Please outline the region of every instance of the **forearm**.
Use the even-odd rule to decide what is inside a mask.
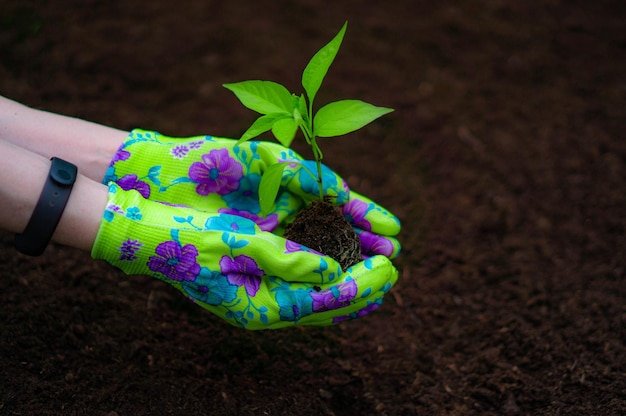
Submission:
[[[76,165],[82,174],[95,181],[101,182],[112,158],[128,132],[79,119],[34,109],[0,96],[0,139],[14,144],[49,159],[54,156],[68,161]]]
[[[25,229],[39,198],[49,172],[51,162],[45,157],[33,153],[0,139],[0,197],[3,202],[0,206],[0,227],[14,233],[20,233]],[[52,238],[54,242],[88,251],[90,251],[96,236],[105,207],[107,199],[107,187],[82,175],[80,171],[63,214]]]

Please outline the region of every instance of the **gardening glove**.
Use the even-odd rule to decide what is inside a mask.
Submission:
[[[285,227],[305,204],[318,197],[318,183],[307,173],[305,168],[316,172],[315,161],[304,161],[297,153],[277,143],[250,141],[236,145],[236,140],[206,136],[197,136],[185,138],[173,138],[151,131],[135,129],[126,138],[111,162],[102,183],[117,182],[124,190],[135,189],[146,198],[170,203],[183,204],[203,211],[235,214],[254,220],[262,230],[282,235]],[[381,254],[393,259],[400,251],[400,243],[393,237],[400,231],[400,223],[394,215],[369,199],[350,191],[345,181],[330,169],[323,165],[324,192],[338,205],[343,205],[344,215],[353,225],[360,237],[364,257]],[[282,186],[273,209],[267,216],[261,216],[258,194],[260,178],[270,165],[291,160],[299,162],[289,166],[283,171]]]
[[[386,256],[376,256],[354,265],[344,273],[338,263],[331,258],[301,247],[272,233],[263,231],[252,221],[244,217],[222,213],[211,213],[145,199],[137,190],[125,190],[115,183],[110,183],[107,206],[92,251],[93,258],[105,260],[130,275],[149,275],[165,281],[178,289],[191,300],[234,325],[249,329],[278,328],[293,325],[329,325],[364,315],[380,306],[385,294],[397,281],[397,271]]]

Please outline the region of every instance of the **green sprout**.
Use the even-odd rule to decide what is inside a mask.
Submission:
[[[310,146],[317,165],[317,174],[309,172],[318,184],[320,201],[324,199],[322,176],[322,164],[323,154],[316,139],[340,136],[355,131],[393,110],[389,108],[380,107],[358,100],[342,100],[326,104],[313,113],[314,99],[330,66],[333,62],[343,40],[347,27],[347,21],[334,38],[314,55],[305,68],[302,75],[302,83],[305,93],[298,95],[290,93],[283,85],[272,81],[254,80],[225,84],[224,87],[232,91],[244,106],[262,115],[243,133],[237,144],[247,141],[271,130],[276,140],[286,147],[290,147],[299,129]],[[262,213],[266,214],[271,211],[281,183],[283,171],[286,166],[295,162],[284,162],[271,165],[264,173],[259,186],[259,199]]]

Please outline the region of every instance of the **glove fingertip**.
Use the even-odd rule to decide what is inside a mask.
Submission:
[[[370,284],[377,286],[382,287],[390,283],[392,287],[396,283],[398,276],[398,271],[392,263],[389,258],[381,255],[377,255],[369,258],[349,268],[346,272],[351,278],[356,279],[360,286]]]
[[[389,211],[380,205],[368,198],[354,191],[350,191],[350,200],[343,208],[344,215],[352,222],[354,226],[384,236],[395,236],[400,232],[401,226],[399,219]]]

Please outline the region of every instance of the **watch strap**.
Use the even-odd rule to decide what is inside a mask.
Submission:
[[[45,184],[35,208],[27,225],[23,232],[15,236],[14,245],[17,250],[26,255],[35,256],[41,255],[44,251],[56,229],[71,193],[77,174],[77,166],[54,156],[51,160],[51,167]]]

